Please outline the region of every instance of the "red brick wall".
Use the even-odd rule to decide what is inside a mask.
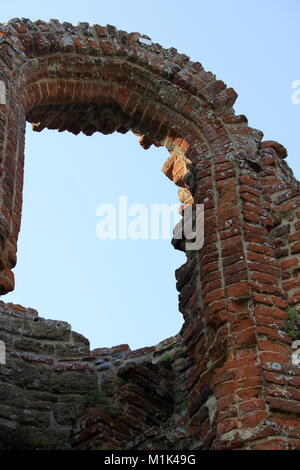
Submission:
[[[299,383],[300,369],[291,362],[291,338],[283,331],[289,305],[295,309],[300,301],[299,277],[300,227],[298,220],[300,199],[299,186],[285,162],[286,150],[274,141],[262,142],[263,133],[249,127],[245,116],[236,116],[232,107],[237,95],[221,81],[175,49],[163,49],[159,44],[145,44],[138,33],[127,34],[112,27],[90,26],[83,22],[76,27],[67,23],[20,20],[13,20],[6,25],[0,26],[0,78],[6,85],[6,102],[0,105],[0,234],[1,238],[0,277],[0,292],[4,294],[14,288],[12,269],[16,262],[16,251],[22,204],[25,119],[31,122],[37,131],[47,128],[89,135],[98,131],[106,134],[131,130],[140,136],[140,143],[145,148],[164,145],[171,153],[162,170],[170,179],[191,193],[190,202],[203,203],[205,208],[205,243],[202,249],[191,254],[176,274],[179,293],[179,306],[184,318],[182,333],[189,356],[194,365],[186,383],[189,398],[188,425],[192,448],[205,448],[288,449],[299,448]]]

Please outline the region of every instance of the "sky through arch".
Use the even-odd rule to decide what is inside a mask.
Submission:
[[[18,254],[19,260],[15,270],[17,287],[13,293],[3,297],[4,301],[13,301],[38,309],[42,316],[70,321],[74,329],[89,337],[93,347],[114,344],[125,341],[134,347],[152,344],[158,340],[175,333],[181,321],[177,308],[174,271],[184,260],[184,255],[175,251],[167,241],[163,242],[162,254],[158,249],[146,251],[152,266],[148,275],[159,284],[157,262],[164,266],[168,262],[168,288],[162,285],[158,304],[149,304],[149,294],[135,288],[134,283],[147,263],[142,257],[143,243],[133,244],[131,256],[129,247],[124,250],[124,245],[117,246],[113,243],[95,258],[100,243],[95,234],[97,219],[95,215],[96,207],[100,202],[97,191],[104,179],[113,198],[120,194],[119,181],[128,181],[128,188],[138,188],[136,184],[137,176],[132,172],[138,160],[141,164],[137,170],[153,167],[153,175],[142,183],[140,194],[146,190],[145,184],[161,178],[162,185],[156,186],[158,202],[177,201],[176,187],[159,171],[168,153],[162,149],[151,149],[146,152],[139,148],[136,137],[130,134],[106,136],[98,135],[88,139],[84,136],[75,137],[67,134],[58,135],[53,131],[45,131],[41,135],[27,132],[26,151],[25,196],[30,203],[25,202]],[[182,9],[182,3],[172,1],[160,2],[156,0],[143,5],[142,10],[138,1],[125,2],[116,0],[111,2],[88,1],[83,4],[55,1],[39,5],[33,1],[24,2],[18,1],[2,6],[1,22],[16,17],[40,18],[46,20],[52,18],[72,22],[85,21],[102,24],[113,24],[119,29],[144,33],[165,47],[173,46],[200,62],[238,92],[239,97],[235,105],[236,113],[246,114],[250,125],[263,131],[266,139],[277,140],[286,146],[289,153],[288,162],[298,179],[300,174],[298,159],[299,145],[299,122],[300,104],[292,103],[293,83],[300,78],[298,54],[299,34],[299,1],[282,2],[278,0],[254,1],[248,4],[236,0],[204,2],[190,1]],[[131,301],[138,307],[117,319],[114,312],[124,312],[124,292],[130,293],[132,288],[135,297]],[[132,272],[128,276],[119,271],[113,258],[120,260],[127,252]],[[126,162],[127,168],[117,175],[114,167],[114,174],[103,165],[111,159]],[[99,312],[99,298],[94,299],[87,292],[100,292],[101,283],[111,302],[105,302]],[[85,195],[95,194],[90,203],[86,203],[84,198],[74,201],[75,192]],[[25,221],[34,215],[34,203],[37,204],[36,222],[31,222],[26,236]],[[22,256],[26,256],[29,269],[20,274]],[[61,290],[62,280],[66,275],[70,281],[68,289]],[[91,257],[81,246],[96,246]],[[26,237],[31,248],[22,252]],[[41,264],[46,266],[49,259],[48,271],[41,273]],[[120,335],[109,337],[109,331],[120,331]],[[43,293],[42,285],[48,288],[49,298]],[[107,283],[110,274],[115,276],[115,282]],[[53,263],[53,249],[60,254]],[[72,278],[66,272],[66,264],[71,268]],[[160,329],[153,318],[154,313],[158,316]],[[162,328],[163,320],[167,322],[167,332]],[[94,270],[104,277],[94,276]],[[152,292],[148,281],[144,285]],[[64,195],[64,206],[59,194]],[[79,219],[83,223],[76,229]],[[35,181],[35,171],[40,173]],[[119,266],[126,266],[126,259]],[[128,335],[132,330],[134,339]],[[67,241],[62,243],[62,234]],[[21,283],[22,293],[18,290]],[[31,288],[32,296],[28,297]]]

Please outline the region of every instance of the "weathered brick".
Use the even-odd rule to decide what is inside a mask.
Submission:
[[[13,425],[27,425],[35,419],[40,435],[47,435],[58,427],[63,436],[80,413],[79,431],[73,440],[77,448],[122,449],[134,444],[138,450],[148,446],[152,449],[161,444],[176,447],[178,429],[188,431],[189,449],[201,442],[205,448],[237,448],[266,449],[298,448],[299,376],[297,367],[291,364],[291,339],[284,330],[288,307],[296,308],[300,300],[298,257],[300,250],[300,200],[297,183],[283,159],[287,154],[283,146],[273,141],[260,142],[263,134],[247,126],[246,116],[236,116],[232,108],[237,93],[173,47],[167,50],[138,33],[128,34],[111,26],[48,22],[13,19],[8,25],[0,25],[1,46],[0,121],[0,214],[0,295],[14,289],[13,268],[15,264],[22,208],[23,164],[25,118],[32,123],[36,132],[46,128],[85,134],[134,131],[143,148],[163,145],[171,152],[162,170],[180,189],[181,215],[188,204],[203,203],[205,208],[204,245],[197,253],[187,253],[187,263],[176,272],[179,306],[184,318],[181,334],[152,347],[131,351],[128,345],[97,349],[90,354],[88,341],[72,332],[64,322],[42,321],[22,307],[0,304],[0,334],[9,348],[9,364],[4,370],[4,393],[1,397],[1,411],[5,420],[13,416]],[[99,386],[111,386],[113,393],[104,405],[121,404],[116,414],[98,410],[82,414],[82,394],[97,392]],[[112,387],[117,369],[125,382],[119,388]],[[175,244],[175,248],[185,251],[184,239]],[[30,400],[30,392],[45,394]],[[28,403],[32,406],[32,418],[26,412]],[[187,411],[176,412],[185,401]],[[290,414],[290,421],[284,422],[283,414]],[[7,402],[13,398],[16,402],[16,408]],[[128,362],[119,369],[117,362]]]

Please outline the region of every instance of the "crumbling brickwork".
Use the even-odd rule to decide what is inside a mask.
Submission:
[[[90,351],[88,341],[81,335],[72,331],[68,323],[40,318],[35,310],[1,302],[0,307],[0,339],[6,343],[6,364],[1,366],[0,385],[0,450],[5,427],[11,428],[23,436],[24,443],[31,448],[46,449],[101,449],[137,449],[159,445],[167,449],[184,447],[189,441],[186,430],[187,392],[183,378],[191,366],[181,336],[171,337],[157,345],[132,351],[126,344],[110,348],[101,348]]]
[[[126,382],[110,396],[119,414],[112,416],[98,409],[81,416],[73,430],[73,445],[79,448],[154,448],[220,449],[300,449],[299,367],[292,363],[292,339],[285,329],[289,311],[297,311],[300,300],[299,275],[300,231],[300,198],[299,185],[285,161],[286,149],[274,141],[262,141],[263,133],[249,127],[245,115],[236,116],[232,107],[238,95],[213,75],[173,48],[165,49],[138,33],[128,34],[111,26],[104,27],[82,23],[75,27],[68,23],[21,20],[15,19],[0,27],[0,153],[0,223],[1,257],[0,292],[5,294],[14,288],[13,268],[16,262],[17,240],[21,220],[25,121],[31,121],[36,132],[47,128],[86,134],[134,131],[145,150],[152,145],[165,146],[171,153],[163,168],[164,173],[181,188],[179,192],[183,213],[187,204],[205,204],[205,240],[202,250],[187,253],[187,261],[176,273],[180,309],[184,322],[180,335],[183,351],[165,364],[142,358],[137,365],[120,367],[117,376]],[[22,333],[19,341],[10,342],[10,361],[19,361],[21,370],[29,357]],[[139,401],[144,412],[138,416],[132,406]],[[185,250],[185,242],[173,240],[175,248]],[[1,378],[6,384],[5,367],[1,365]],[[2,411],[6,425],[12,417]],[[186,408],[180,408],[180,401],[186,400]]]

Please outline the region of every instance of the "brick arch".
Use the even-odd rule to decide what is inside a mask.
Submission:
[[[152,144],[165,146],[172,153],[163,170],[180,186],[187,186],[193,181],[192,177],[182,180],[183,173],[191,173],[191,165],[224,151],[233,152],[239,146],[229,126],[236,125],[251,133],[243,118],[235,117],[231,107],[237,95],[221,81],[217,80],[213,74],[205,72],[201,64],[190,62],[188,57],[179,53],[173,48],[166,50],[138,33],[127,34],[112,27],[89,26],[83,22],[76,27],[68,23],[35,21],[14,19],[1,27],[1,77],[6,91],[6,103],[2,105],[4,135],[2,145],[2,200],[0,229],[3,240],[2,272],[0,279],[0,289],[3,294],[13,288],[13,275],[11,271],[16,261],[16,244],[20,227],[24,146],[24,131],[25,119],[32,121],[34,130],[41,130],[46,127],[90,135],[94,132],[110,133],[115,131],[124,132],[130,129],[139,135],[141,145],[146,148]],[[254,142],[252,152],[258,146]],[[78,115],[83,119],[78,121]]]
[[[194,446],[201,441],[204,448],[255,448],[255,442],[265,438],[270,442],[280,435],[287,443],[288,423],[280,416],[292,405],[284,401],[284,395],[274,400],[272,362],[287,364],[286,375],[290,370],[290,340],[282,331],[287,309],[287,296],[283,286],[283,269],[289,270],[295,261],[291,251],[282,251],[283,265],[279,263],[273,240],[279,237],[275,227],[287,225],[285,216],[276,208],[285,198],[298,198],[297,185],[282,159],[286,156],[280,145],[273,142],[261,143],[262,133],[248,126],[245,116],[236,116],[232,107],[237,94],[199,64],[173,48],[165,49],[139,33],[128,34],[111,26],[104,27],[82,23],[75,27],[68,23],[21,20],[15,19],[0,27],[1,86],[0,131],[1,160],[0,207],[1,264],[0,290],[3,295],[14,287],[12,269],[16,262],[17,241],[21,219],[25,121],[31,121],[36,132],[46,128],[89,135],[98,131],[104,133],[132,131],[139,136],[141,145],[146,148],[153,144],[166,147],[171,154],[162,169],[168,177],[192,196],[187,201],[205,204],[205,246],[198,252],[192,253],[176,274],[180,310],[185,318],[181,333],[193,366],[187,377],[188,405],[187,428]],[[294,218],[297,205],[294,200],[292,206]]]

